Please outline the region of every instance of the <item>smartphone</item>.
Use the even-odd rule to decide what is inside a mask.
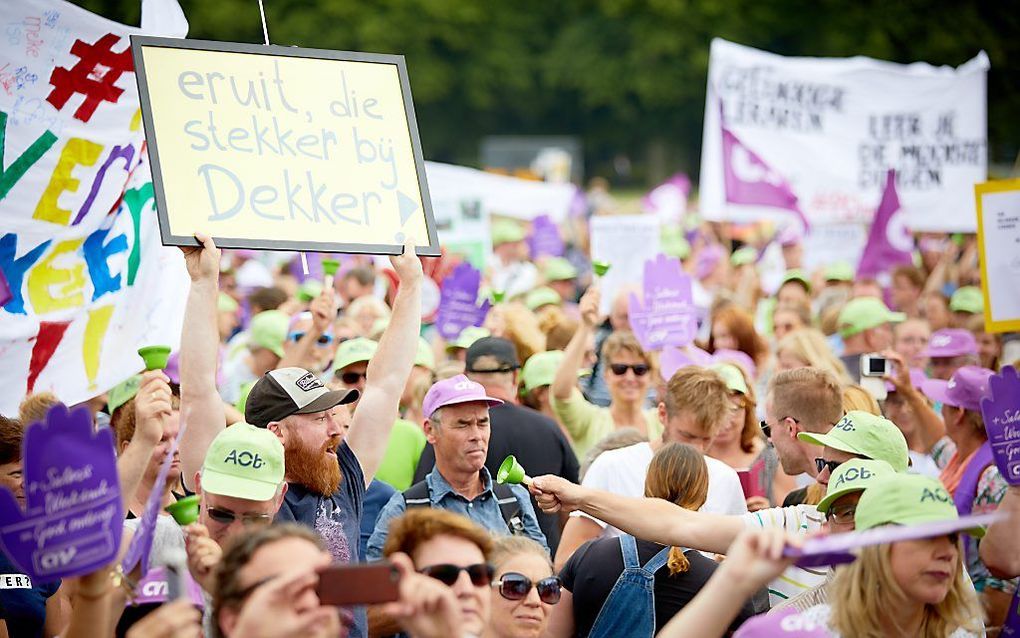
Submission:
[[[756,496],[766,497],[765,488],[761,481],[764,468],[764,460],[760,460],[747,469],[736,470],[745,498],[750,498]]]
[[[379,604],[399,600],[399,572],[387,561],[368,564],[335,564],[320,570],[317,593],[322,604],[338,606]]]
[[[863,354],[860,358],[860,373],[862,377],[883,377],[887,375],[891,372],[888,359],[882,356],[873,354]]]

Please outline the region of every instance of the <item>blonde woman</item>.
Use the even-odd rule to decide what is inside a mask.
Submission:
[[[824,625],[834,637],[875,638],[898,637],[965,638],[983,635],[982,612],[973,586],[965,577],[960,532],[982,537],[983,528],[969,528],[961,522],[956,531],[935,537],[864,547],[854,563],[837,569],[835,578],[829,587],[829,604],[818,605],[803,612],[804,618]],[[895,474],[876,483],[862,494],[855,512],[855,525],[857,532],[887,525],[912,525],[930,522],[955,520],[959,518],[952,499],[937,479],[917,475]]]
[[[845,414],[851,411],[863,411],[878,416],[883,416],[881,409],[877,400],[869,392],[859,385],[845,385],[843,391],[843,410]]]
[[[358,336],[370,337],[377,322],[388,321],[391,313],[389,308],[383,300],[371,295],[365,295],[354,300],[344,309],[344,316],[350,318],[357,324]]]
[[[545,633],[553,607],[561,599],[562,585],[559,577],[555,575],[547,552],[540,544],[526,537],[512,536],[496,539],[490,558],[495,577],[492,583],[490,620],[484,634],[484,638],[537,638]]]
[[[803,367],[811,367],[818,368],[831,372],[843,383],[852,383],[849,375],[844,365],[832,352],[823,334],[818,330],[811,328],[803,328],[792,331],[779,341],[776,348],[777,372],[785,371]]]

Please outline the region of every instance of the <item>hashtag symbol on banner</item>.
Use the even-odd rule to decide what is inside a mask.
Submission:
[[[50,77],[50,84],[54,87],[46,100],[60,111],[73,95],[82,94],[84,99],[75,112],[74,117],[84,122],[88,122],[101,102],[105,101],[113,103],[117,102],[124,89],[114,86],[123,72],[133,72],[133,64],[129,46],[120,52],[113,52],[112,48],[120,39],[119,35],[107,34],[100,38],[93,44],[89,44],[79,39],[72,45],[70,52],[79,58],[78,62],[69,69],[58,67],[53,70]]]

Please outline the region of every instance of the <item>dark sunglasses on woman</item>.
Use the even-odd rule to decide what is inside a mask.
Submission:
[[[480,563],[463,567],[451,564],[439,564],[421,569],[419,572],[434,579],[438,580],[448,586],[453,586],[459,578],[461,570],[467,572],[472,584],[477,587],[487,586],[491,583],[495,568],[488,564]]]
[[[522,600],[527,597],[533,587],[535,587],[542,602],[550,605],[558,603],[561,597],[562,584],[560,578],[555,576],[543,579],[535,583],[529,578],[522,574],[514,572],[507,572],[497,581],[493,582],[491,586],[498,589],[501,596],[508,600],[515,601]]]
[[[610,369],[614,375],[621,376],[625,375],[628,369],[632,371],[638,378],[648,373],[650,369],[648,365],[642,364],[631,365],[623,364],[610,364]]]
[[[333,335],[327,334],[320,335],[317,340],[317,344],[324,347],[330,345],[334,339]],[[293,332],[288,335],[288,337],[291,341],[297,343],[305,336],[306,332]]]

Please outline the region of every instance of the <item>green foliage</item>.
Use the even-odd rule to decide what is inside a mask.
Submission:
[[[674,164],[696,172],[699,153],[710,40],[715,36],[786,55],[829,56],[863,55],[899,62],[922,61],[957,66],[984,49],[993,63],[989,79],[989,134],[992,159],[1012,161],[1020,141],[1020,75],[1016,71],[1020,53],[1020,16],[1008,2],[961,3],[951,0],[902,0],[895,2],[828,0],[589,0],[521,0],[511,3],[471,0],[264,0],[273,44],[405,54],[426,157],[475,164],[479,139],[487,134],[575,134],[583,137],[590,169],[602,166],[617,153],[628,153],[640,161],[648,149],[666,146]],[[193,38],[261,43],[262,32],[256,0],[182,0]],[[140,0],[74,0],[107,17],[137,25]]]

